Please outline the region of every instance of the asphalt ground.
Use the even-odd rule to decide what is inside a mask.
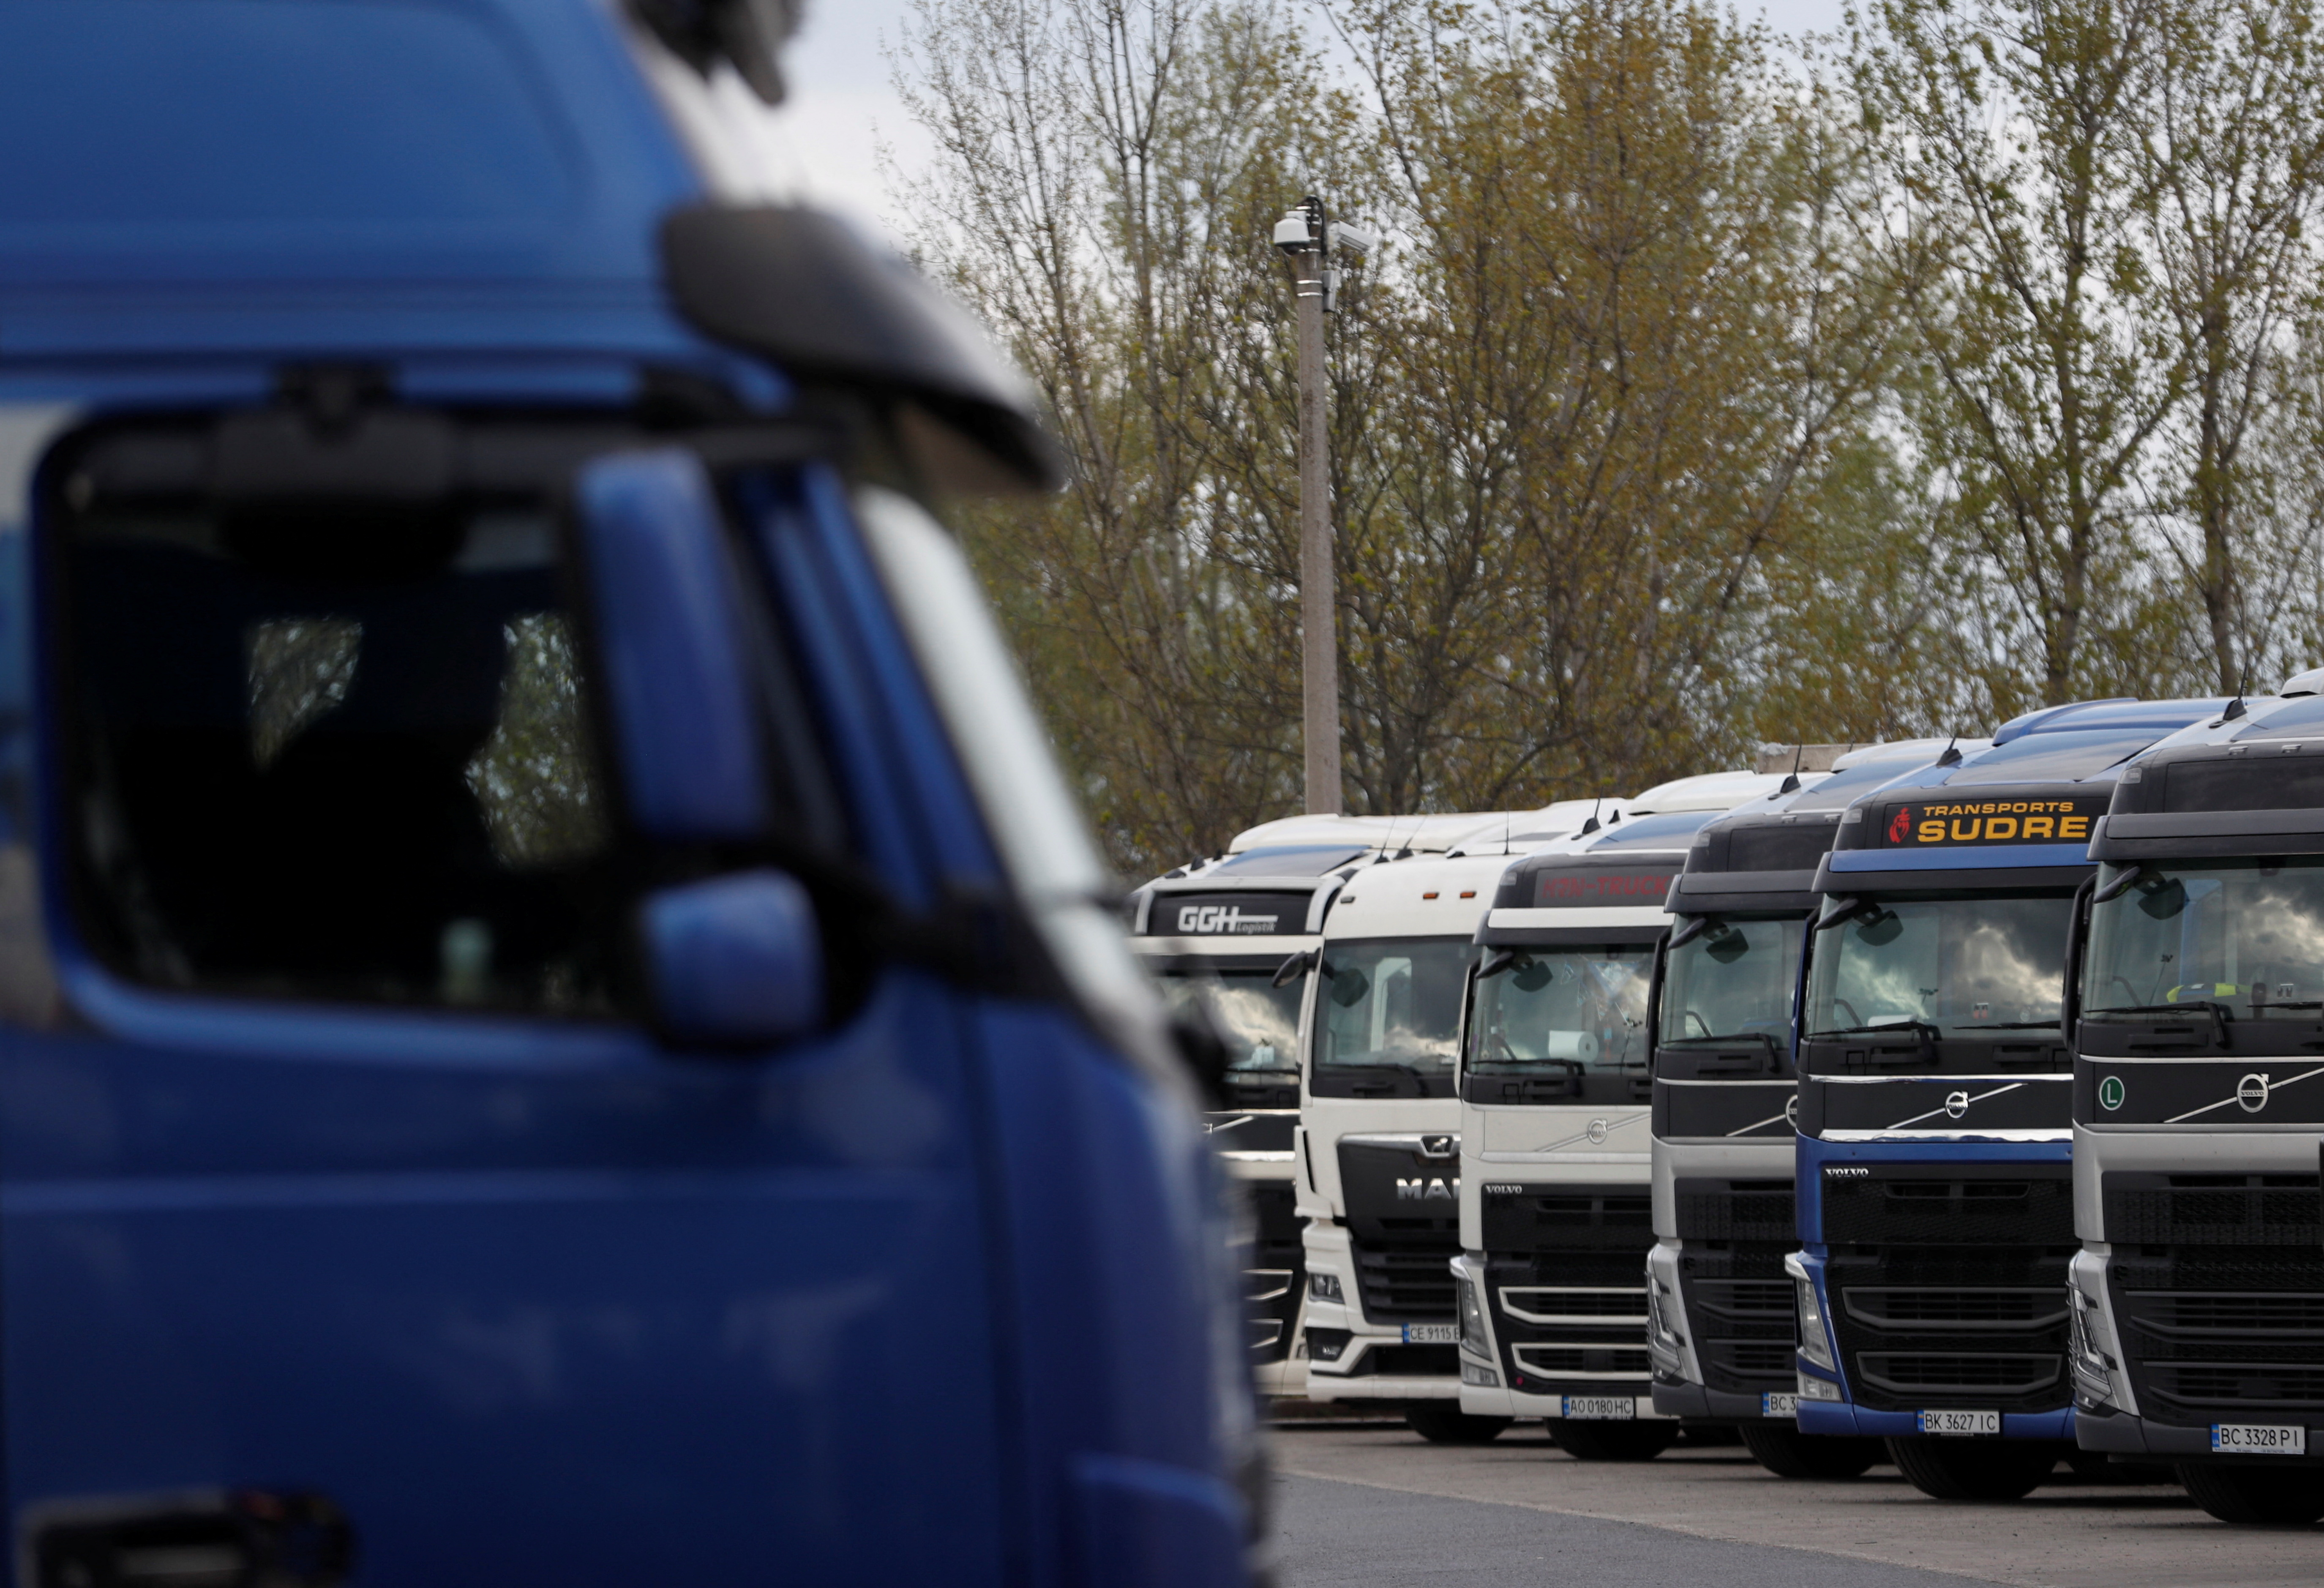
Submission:
[[[1966,1581],[2052,1588],[2286,1588],[2324,1582],[2324,1528],[2237,1528],[2212,1520],[2175,1487],[2083,1482],[2063,1466],[2026,1500],[2010,1504],[1941,1503],[1923,1497],[1886,1465],[1848,1482],[1781,1480],[1763,1471],[1739,1446],[1679,1447],[1647,1463],[1578,1463],[1550,1444],[1541,1423],[1521,1423],[1487,1446],[1432,1446],[1397,1423],[1343,1421],[1277,1426],[1273,1435],[1277,1478],[1276,1564],[1284,1588],[1514,1588],[1531,1583],[1626,1588],[1632,1584],[1784,1584],[1787,1588],[1936,1588]]]

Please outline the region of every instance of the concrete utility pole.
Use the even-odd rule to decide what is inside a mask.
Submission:
[[[1370,247],[1370,236],[1342,223],[1329,222],[1322,199],[1311,195],[1276,225],[1274,241],[1289,257],[1296,297],[1298,352],[1300,564],[1305,811],[1313,815],[1340,813],[1342,778],[1336,636],[1334,549],[1331,516],[1324,350],[1324,316],[1334,309],[1339,272],[1331,257],[1334,249],[1358,257]]]

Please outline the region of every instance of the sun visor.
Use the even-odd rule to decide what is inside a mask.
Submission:
[[[977,492],[1052,489],[1064,482],[1062,457],[1038,420],[1032,392],[1021,375],[997,353],[971,318],[895,254],[874,245],[840,217],[802,207],[696,205],[676,210],[664,219],[659,238],[665,284],[678,312],[706,337],[767,357],[794,380],[873,400],[892,413],[899,438],[933,483],[947,489]]]

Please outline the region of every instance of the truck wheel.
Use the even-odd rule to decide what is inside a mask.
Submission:
[[[1627,1462],[1647,1461],[1658,1455],[1674,1442],[1679,1431],[1675,1422],[1579,1422],[1563,1418],[1548,1420],[1548,1428],[1554,1442],[1569,1454],[1581,1461]]]
[[[2220,1521],[2236,1524],[2309,1524],[2324,1515],[2324,1471],[2302,1467],[2238,1467],[2221,1463],[2188,1463],[2176,1468],[2178,1479],[2201,1509]]]
[[[2056,1442],[2026,1440],[1956,1440],[1923,1436],[1887,1438],[1889,1455],[1910,1483],[1930,1497],[1948,1500],[2006,1500],[2020,1499],[2032,1491],[2057,1463],[2062,1453]]]
[[[1787,1424],[1744,1424],[1738,1429],[1743,1445],[1765,1469],[1782,1478],[1840,1480],[1856,1478],[1886,1458],[1878,1439],[1806,1435]]]
[[[1480,1445],[1494,1440],[1514,1421],[1512,1417],[1464,1414],[1454,1401],[1425,1401],[1406,1405],[1405,1416],[1408,1426],[1430,1443],[1447,1445]]]

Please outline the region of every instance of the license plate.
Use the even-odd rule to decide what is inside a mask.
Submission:
[[[1763,1395],[1762,1416],[1773,1418],[1793,1418],[1796,1415],[1798,1398],[1796,1394],[1770,1392]]]
[[[1407,1324],[1403,1325],[1402,1339],[1408,1343],[1436,1343],[1457,1344],[1460,1337],[1459,1325],[1453,1323],[1439,1324]]]
[[[1997,1435],[2001,1432],[2000,1413],[1997,1410],[1923,1410],[1918,1413],[1918,1429],[1923,1435],[1959,1436]]]
[[[1633,1420],[1637,1415],[1637,1398],[1633,1396],[1604,1397],[1562,1397],[1562,1413],[1564,1417],[1576,1420]]]
[[[2305,1454],[2305,1426],[2247,1425],[2212,1425],[2211,1429],[2211,1450],[2218,1454]]]

